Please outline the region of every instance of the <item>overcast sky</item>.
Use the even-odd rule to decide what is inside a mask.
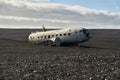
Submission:
[[[0,28],[41,28],[41,26],[43,23],[46,27],[51,28],[62,28],[75,27],[94,28],[119,29],[120,29],[120,0],[0,0]]]

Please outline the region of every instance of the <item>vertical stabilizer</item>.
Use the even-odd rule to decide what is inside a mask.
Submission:
[[[42,31],[45,32],[46,30],[47,29],[43,26],[45,25],[42,25]]]

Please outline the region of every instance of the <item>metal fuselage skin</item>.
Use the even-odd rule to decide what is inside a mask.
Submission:
[[[39,43],[46,41],[50,41],[55,42],[55,40],[58,36],[61,41],[61,43],[78,43],[76,42],[80,43],[88,41],[90,38],[88,35],[88,34],[87,32],[87,36],[85,32],[86,30],[88,33],[87,29],[81,28],[82,29],[73,28],[75,29],[70,28],[72,29],[66,29],[56,30],[41,32],[35,32],[30,34],[28,38],[28,39],[30,42],[38,44]]]

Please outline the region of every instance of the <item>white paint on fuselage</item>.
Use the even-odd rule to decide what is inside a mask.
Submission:
[[[28,38],[30,42],[37,43],[38,43],[49,40],[53,42],[55,42],[55,40],[58,36],[60,39],[62,44],[63,43],[68,43],[83,42],[89,40],[89,38],[84,34],[83,29],[84,28],[79,29],[76,28],[72,29],[67,29],[55,30],[43,32],[39,32],[31,33]]]

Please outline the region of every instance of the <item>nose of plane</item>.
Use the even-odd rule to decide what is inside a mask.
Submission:
[[[83,28],[83,33],[84,33],[86,37],[86,40],[92,39],[91,38],[90,34],[88,30]]]
[[[31,40],[31,36],[29,34],[28,39],[30,42]]]

